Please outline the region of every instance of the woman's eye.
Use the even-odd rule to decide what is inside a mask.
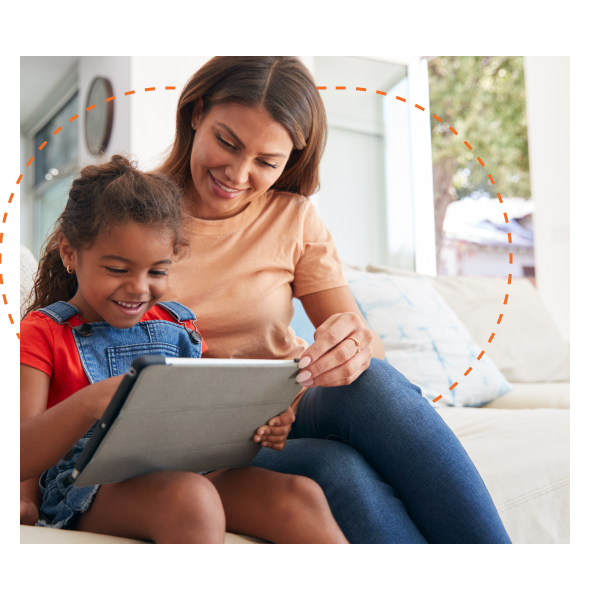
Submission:
[[[169,272],[165,271],[150,271],[148,272],[152,275],[161,276],[167,276]]]
[[[221,137],[219,133],[217,133],[216,136],[219,142],[223,144],[225,146],[229,148],[235,149],[235,146],[232,145],[227,142]]]
[[[221,137],[219,133],[218,134],[217,132],[216,137],[221,144],[230,149],[232,149],[236,150],[236,147],[231,144],[227,142]],[[266,161],[261,160],[260,162],[265,166],[275,169],[280,165],[277,164],[272,164]]]
[[[106,267],[107,271],[111,273],[118,274],[123,274],[127,272],[126,270],[110,268],[111,267]]]

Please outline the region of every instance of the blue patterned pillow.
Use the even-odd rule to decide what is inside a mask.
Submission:
[[[344,271],[353,295],[368,324],[383,340],[386,353],[386,361],[421,388],[424,396],[432,403],[434,397],[443,396],[434,405],[471,406],[480,406],[511,390],[512,386],[486,355],[477,360],[481,350],[475,343],[466,328],[426,277],[406,277],[356,271]],[[449,389],[455,382],[459,383],[453,389]],[[473,369],[465,376],[469,368]]]

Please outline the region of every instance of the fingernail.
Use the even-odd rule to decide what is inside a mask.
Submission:
[[[304,356],[306,357],[302,358],[298,364],[299,369],[302,369],[306,367],[310,364],[311,360],[310,356]]]
[[[306,371],[302,371],[304,372],[299,373],[297,377],[296,378],[296,382],[300,383],[309,379],[312,377],[310,372]]]
[[[309,379],[311,380],[304,382],[304,386],[306,387],[310,386],[314,383],[313,379]]]
[[[268,424],[271,426],[275,426],[275,421],[272,421]]]

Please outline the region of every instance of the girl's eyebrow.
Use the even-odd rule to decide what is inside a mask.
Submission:
[[[134,262],[129,259],[115,255],[106,255],[101,257],[101,260],[115,260],[124,262],[129,263]]]
[[[217,125],[225,129],[244,150],[245,146],[243,143],[235,133],[225,124],[221,122],[216,122],[216,126]],[[269,157],[277,157],[287,159],[287,155],[280,153],[260,153],[260,156]]]
[[[127,263],[132,263],[133,261],[129,259],[115,255],[106,255],[101,257],[101,260],[115,260]],[[172,260],[168,259],[162,259],[152,264],[152,266],[163,264],[172,264]]]

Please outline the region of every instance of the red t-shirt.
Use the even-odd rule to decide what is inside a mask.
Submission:
[[[42,313],[32,312],[20,323],[20,362],[46,373],[51,378],[47,408],[51,408],[90,383],[83,369],[73,335],[69,326],[65,324],[61,325]],[[140,321],[153,320],[161,320],[178,323],[168,311],[156,305],[143,315]],[[76,316],[72,316],[68,321],[74,327],[82,323]],[[189,329],[194,330],[193,321],[182,321]],[[202,343],[202,354],[208,348],[203,338]]]

